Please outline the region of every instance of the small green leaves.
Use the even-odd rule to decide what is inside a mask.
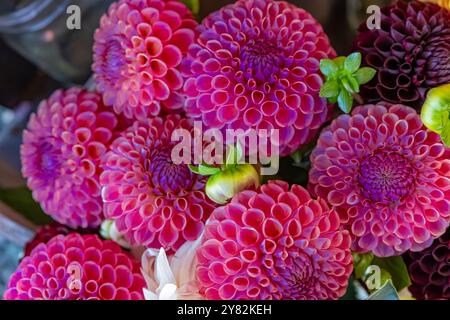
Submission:
[[[189,168],[193,173],[205,176],[210,176],[216,174],[221,171],[221,169],[217,167],[212,166],[203,164],[204,165],[199,165],[198,167],[191,165],[189,165]]]
[[[367,269],[371,264],[373,260],[374,256],[374,255],[370,253],[364,254],[359,254],[353,253],[354,266],[355,278],[359,280],[360,279],[362,278]]]
[[[341,91],[338,97],[338,103],[342,111],[343,111],[346,113],[350,113],[353,103],[353,99],[352,94],[345,90],[341,90]]]
[[[320,69],[323,74],[328,77],[333,75],[339,71],[339,67],[337,63],[335,61],[328,59],[322,59],[320,63]]]
[[[391,257],[383,258],[374,257],[373,264],[378,266],[389,273],[396,288],[399,291],[407,287],[411,284],[411,280],[410,280],[407,268],[401,256],[395,256]]]
[[[340,90],[339,85],[337,80],[330,80],[323,85],[320,92],[321,97],[325,98],[329,98],[334,97],[339,95]]]
[[[364,67],[355,72],[354,77],[357,82],[361,85],[365,84],[372,80],[375,76],[376,74],[376,70],[368,67]]]
[[[361,100],[358,94],[360,91],[360,86],[367,83],[372,80],[376,73],[374,69],[367,67],[361,68],[362,58],[360,52],[355,52],[346,57],[339,57],[333,60],[327,59],[320,60],[320,70],[326,78],[326,80],[321,89],[320,93],[320,97],[327,98],[330,103],[337,103],[342,111],[346,113],[350,113],[352,108],[354,99]]]
[[[361,55],[359,52],[355,52],[355,53],[350,54],[346,59],[344,63],[344,68],[349,72],[353,74],[354,73],[360,68],[361,64],[361,59],[362,61]]]

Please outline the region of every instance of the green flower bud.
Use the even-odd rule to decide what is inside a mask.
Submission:
[[[249,164],[241,164],[221,171],[211,176],[207,182],[206,187],[206,193],[211,200],[219,204],[225,204],[232,198],[240,192],[245,190],[259,187],[260,183],[260,177],[255,167]]]
[[[450,146],[450,84],[449,84],[431,89],[428,94],[425,102],[422,108],[421,115],[422,120],[425,126],[434,132],[440,134],[443,141],[447,146]]]

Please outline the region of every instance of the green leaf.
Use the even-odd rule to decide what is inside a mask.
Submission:
[[[330,78],[334,76],[339,70],[339,68],[335,61],[328,59],[322,59],[320,62],[320,69],[323,74],[328,78]]]
[[[205,176],[209,176],[214,175],[222,171],[221,170],[220,168],[219,168],[207,165],[200,165],[198,168],[199,174]]]
[[[350,113],[353,103],[353,99],[352,95],[348,92],[344,90],[341,90],[341,92],[339,95],[338,100],[338,104],[341,110],[346,113]]]
[[[341,79],[341,82],[345,90],[349,93],[351,93],[351,94],[356,92],[353,88],[349,81],[348,77],[345,77]]]
[[[344,64],[344,68],[351,73],[353,73],[357,71],[360,68],[361,64],[362,56],[361,58],[361,53],[357,52],[350,54],[345,60]]]
[[[200,176],[200,172],[199,167],[197,167],[193,165],[190,165],[188,166],[191,171],[196,174],[199,174]]]
[[[361,85],[365,84],[369,82],[374,78],[376,74],[376,70],[372,68],[368,67],[364,67],[358,70],[354,73],[354,77],[359,84]]]
[[[353,91],[353,92],[358,93],[360,92],[359,85],[359,84],[355,78],[351,76],[348,76],[348,81]]]
[[[320,91],[320,97],[324,98],[328,98],[337,97],[339,94],[340,89],[339,86],[338,81],[334,80],[330,80],[326,82],[325,82],[322,87]]]
[[[353,256],[354,262],[354,266],[355,278],[359,280],[360,279],[362,278],[364,274],[367,269],[371,264],[375,256],[371,253],[363,254],[358,254],[354,253]]]
[[[387,280],[383,286],[378,290],[371,294],[367,299],[368,300],[400,300],[398,293],[391,280]]]
[[[382,258],[376,257],[373,259],[372,264],[377,265],[381,268],[385,270],[391,275],[393,283],[399,292],[400,291],[411,284],[411,281],[408,272],[407,268],[401,256],[395,256],[393,257]]]
[[[338,67],[339,68],[344,68],[344,64],[346,60],[346,57],[345,56],[341,56],[339,57],[338,57],[333,60],[336,64]]]
[[[182,2],[191,10],[194,15],[198,15],[200,11],[200,0],[181,0],[181,2]]]
[[[36,225],[43,225],[47,224],[53,220],[44,213],[38,203],[33,200],[31,191],[25,187],[21,188],[5,189],[0,189],[0,200],[17,212],[23,215],[27,219]]]

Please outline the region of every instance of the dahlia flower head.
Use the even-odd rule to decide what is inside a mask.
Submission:
[[[197,252],[198,263],[197,275],[200,291],[207,299],[224,300],[315,300],[336,299],[344,295],[353,266],[350,249],[351,241],[349,233],[341,228],[338,214],[327,206],[326,201],[312,199],[308,192],[301,186],[293,185],[290,189],[287,183],[280,181],[272,181],[262,186],[259,191],[244,191],[239,194],[227,205],[216,209],[207,224],[202,242]]]
[[[313,195],[326,199],[339,214],[342,222],[352,235],[353,242],[352,249],[360,253],[371,252],[380,257],[399,255],[407,250],[420,251],[430,246],[435,238],[441,236],[449,225],[450,217],[450,149],[443,145],[438,135],[425,128],[415,110],[406,106],[381,103],[377,105],[368,105],[355,108],[352,115],[342,115],[323,131],[311,156],[312,168],[310,172],[309,190]]]
[[[162,109],[169,111],[181,108],[184,100],[181,94],[184,80],[179,70],[179,66],[189,47],[194,41],[197,24],[188,8],[181,1],[159,0],[121,0],[111,5],[108,12],[101,19],[99,28],[95,33],[93,71],[97,89],[102,95],[106,105],[113,106],[116,113],[125,115],[129,119],[145,120],[146,118],[159,115]]]
[[[310,141],[319,128],[327,119],[329,108],[326,100],[319,97],[319,93],[323,80],[319,70],[320,59],[335,57],[335,52],[321,26],[308,12],[284,1],[260,0],[240,0],[235,3],[224,7],[208,16],[198,28],[199,36],[196,42],[190,46],[187,57],[182,61],[182,70],[187,78],[184,87],[187,114],[195,119],[201,119],[206,128],[229,129],[242,129],[245,133],[249,129],[278,129],[280,137],[280,151],[283,156],[292,153],[300,146]]]
[[[420,252],[408,252],[403,256],[407,265],[412,284],[410,285],[409,290],[412,294],[414,298],[421,300],[450,300],[450,227],[444,235],[434,241],[432,246]]]
[[[419,109],[425,100],[427,91],[432,88],[440,85],[450,83],[450,11],[435,4],[413,1],[409,3],[400,0],[394,4],[381,9],[381,29],[369,30],[365,22],[360,26],[359,31],[354,43],[354,50],[363,53],[363,65],[377,69],[377,75],[374,80],[362,87],[361,95],[367,103],[376,103],[382,100],[392,103],[404,104]]]
[[[114,220],[118,231],[125,236],[131,245],[141,245],[158,250],[162,247],[169,251],[175,251],[186,241],[195,241],[203,231],[205,221],[210,215],[215,206],[207,197],[204,191],[206,178],[193,173],[186,164],[175,164],[172,160],[172,150],[175,144],[171,139],[173,132],[178,129],[193,130],[191,121],[178,115],[173,114],[165,117],[157,117],[144,122],[137,122],[112,144],[103,164],[104,171],[100,178],[105,214],[108,218]]]
[[[53,238],[46,244],[42,243],[35,248],[30,255],[24,258],[16,271],[11,277],[4,296],[4,300],[142,300],[145,282],[139,271],[139,264],[124,252],[118,245],[111,241],[103,241],[95,235],[82,235],[73,233],[66,236],[60,235]]]
[[[36,114],[32,115],[23,136],[23,143],[21,147],[22,173],[27,180],[28,186],[33,192],[34,199],[39,202],[44,211],[57,221],[72,228],[96,228],[101,224],[103,217],[101,190],[99,183],[100,167],[101,160],[106,152],[109,145],[122,129],[122,125],[111,111],[103,105],[101,98],[98,94],[75,88],[66,91],[58,90],[48,99],[41,103]]]

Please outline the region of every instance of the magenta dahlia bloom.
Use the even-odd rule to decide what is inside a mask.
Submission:
[[[443,234],[449,225],[450,217],[450,149],[443,145],[438,135],[425,128],[415,110],[402,105],[383,104],[357,107],[351,115],[344,115],[335,120],[328,128],[323,131],[311,156],[312,168],[310,172],[310,190],[314,195],[327,199],[339,214],[343,222],[353,237],[353,249],[359,252],[372,252],[378,256],[389,256],[401,254],[407,250],[419,251],[431,245],[433,239]]]
[[[73,228],[94,228],[99,226],[103,219],[101,192],[99,182],[100,166],[101,158],[106,152],[107,148],[121,128],[115,115],[104,106],[99,95],[76,88],[65,91],[56,91],[49,99],[42,102],[39,107],[37,113],[32,115],[23,136],[23,144],[21,148],[22,174],[27,179],[29,188],[33,191],[33,198],[40,203],[44,211],[59,222]]]
[[[110,219],[115,220],[118,231],[128,239],[133,246],[137,244],[157,249],[162,247],[170,251],[176,251],[186,240],[195,241],[202,233],[205,221],[213,210],[214,206],[204,193],[206,178],[195,174],[185,164],[177,165],[172,162],[171,154],[175,143],[170,140],[175,129],[185,129],[192,132],[193,128],[190,120],[183,118],[179,115],[169,115],[165,118],[157,117],[144,123],[136,122],[132,127],[113,143],[103,165],[104,170],[99,181],[103,187],[102,193],[105,206],[105,215]]]
[[[341,231],[339,217],[335,210],[330,210],[325,201],[312,199],[308,192],[300,186],[294,185],[290,190],[287,183],[280,181],[272,181],[261,187],[259,191],[245,191],[236,196],[230,204],[215,209],[206,227],[205,235],[197,253],[198,259],[197,276],[201,292],[207,299],[230,300],[252,299],[261,300],[337,299],[345,293],[352,270],[352,258],[350,250],[351,240],[348,231]]]
[[[160,113],[161,109],[170,110],[181,108],[184,100],[180,93],[183,86],[184,80],[179,70],[179,66],[189,47],[194,41],[197,24],[188,8],[181,1],[161,0],[121,0],[112,4],[107,14],[101,18],[99,29],[95,33],[93,72],[97,88],[103,95],[105,104],[113,106],[116,113],[123,114],[128,118],[133,119],[144,120],[150,116],[156,116]]]
[[[308,143],[327,118],[328,108],[326,100],[319,97],[320,86],[324,83],[319,71],[319,61],[324,58],[333,58],[335,54],[320,24],[307,12],[287,2],[267,0],[240,0],[213,13],[205,19],[199,29],[200,34],[196,43],[190,47],[187,58],[183,62],[182,70],[188,78],[183,88],[187,95],[186,108],[188,114],[195,118],[201,119],[206,127],[224,129],[280,129],[280,151],[283,156],[289,154],[303,144]]]
[[[60,235],[53,238],[46,244],[40,244],[32,251],[30,256],[24,258],[16,271],[11,277],[6,291],[4,295],[4,300],[143,300],[143,289],[146,284],[139,270],[139,264],[135,261],[116,244],[111,241],[102,241],[95,235],[83,235],[73,233],[67,236]]]

